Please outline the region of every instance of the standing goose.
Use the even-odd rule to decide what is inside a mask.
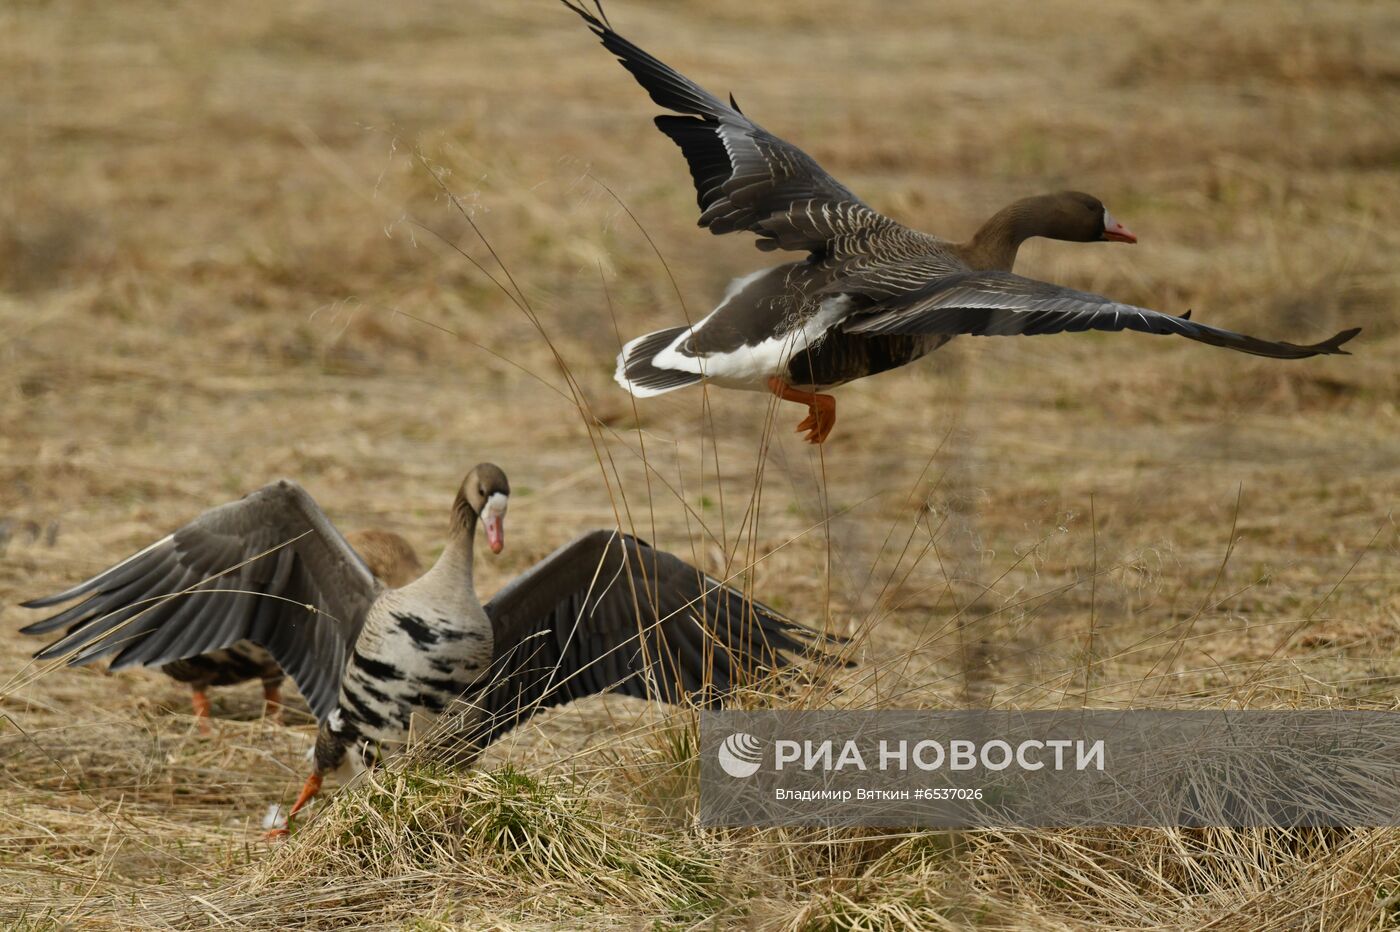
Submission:
[[[202,731],[207,729],[211,709],[207,691],[210,687],[235,685],[255,678],[262,680],[266,716],[280,723],[283,706],[281,686],[285,673],[265,648],[244,639],[226,648],[171,662],[160,667],[161,672],[190,687],[192,708]],[[404,586],[423,572],[418,557],[411,544],[397,533],[378,529],[349,531],[344,538],[360,556],[376,579],[391,588]],[[45,608],[68,600],[78,594],[80,588],[24,603],[26,608]],[[47,633],[69,621],[65,613],[22,629],[23,633],[36,634]]]
[[[1337,353],[1360,329],[1348,329],[1321,343],[1305,345],[1265,341],[1143,308],[1011,274],[1019,244],[1034,236],[1077,242],[1137,240],[1096,198],[1074,191],[1022,199],[996,213],[967,243],[955,243],[908,228],[869,207],[827,173],[810,156],[743,116],[732,97],[727,104],[616,33],[595,1],[596,15],[574,0],[560,0],[581,17],[658,105],[679,114],[657,116],[654,123],[683,151],[697,191],[701,225],[717,235],[742,230],[757,234],[759,249],[807,252],[805,259],[757,271],[733,282],[717,307],[698,323],[649,333],[626,343],[618,359],[615,380],[636,397],[649,397],[705,380],[727,387],[765,391],[809,406],[809,415],[798,427],[811,443],[823,443],[835,423],[835,398],[817,391],[913,362],[958,335],[1038,334],[1099,330],[1176,334],[1208,344],[1277,359]]]
[[[481,605],[473,584],[474,535],[480,523],[493,554],[502,551],[510,484],[500,467],[483,463],[469,472],[454,499],[447,546],[431,569],[403,588],[385,588],[299,484],[283,479],[209,512],[111,568],[61,594],[28,605],[86,597],[71,609],[24,629],[37,634],[68,624],[67,634],[35,654],[41,659],[67,656],[72,665],[112,656],[111,668],[163,665],[248,641],[265,648],[295,682],[320,723],[312,770],[290,814],[295,814],[319,791],[325,772],[371,765],[382,753],[405,743],[414,713],[435,717],[455,698],[465,695],[481,713],[473,739],[483,746],[542,708],[608,690],[671,702],[690,697],[707,702],[790,662],[785,654],[816,650],[822,636],[634,537],[605,530],[590,531],[561,547]]]

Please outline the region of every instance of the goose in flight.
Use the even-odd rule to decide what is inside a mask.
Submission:
[[[24,633],[48,633],[67,625],[67,633],[35,655],[81,664],[110,656],[110,669],[166,665],[247,641],[264,649],[294,681],[319,721],[312,771],[289,815],[295,815],[319,790],[326,772],[363,768],[406,741],[414,714],[433,718],[460,696],[478,710],[469,740],[480,749],[542,708],[608,690],[675,703],[685,698],[714,704],[732,689],[788,665],[792,654],[821,655],[820,644],[831,641],[640,539],[606,529],[583,534],[545,558],[481,605],[473,584],[474,538],[480,524],[491,552],[502,552],[510,486],[501,468],[484,462],[467,473],[453,503],[447,544],[437,561],[417,579],[397,589],[384,586],[303,488],[289,480],[276,481],[235,502],[216,507],[131,557],[62,593],[25,604],[34,607],[82,598],[67,610],[26,627]]]
[[[1287,359],[1337,353],[1360,329],[1348,329],[1320,343],[1305,345],[1266,341],[1163,313],[1010,273],[1020,244],[1033,236],[1076,242],[1136,242],[1136,237],[1090,194],[1064,192],[1021,199],[997,213],[967,242],[957,243],[908,228],[869,207],[801,150],[746,118],[732,97],[724,102],[615,32],[597,1],[592,12],[576,0],[560,0],[580,16],[658,105],[672,112],[654,118],[658,128],[681,148],[696,188],[701,225],[717,235],[737,231],[754,233],[759,249],[805,252],[807,256],[736,279],[715,309],[697,323],[651,332],[626,343],[618,359],[615,381],[638,398],[657,395],[705,380],[726,387],[763,391],[809,406],[809,415],[797,428],[811,443],[823,443],[835,424],[835,399],[821,390],[908,364],[959,335],[1030,335],[1097,330],[1172,334],[1249,354]]]

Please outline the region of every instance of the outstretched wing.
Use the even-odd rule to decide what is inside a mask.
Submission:
[[[29,608],[46,608],[82,596],[82,601],[59,613],[21,629],[24,634],[46,634],[66,626],[67,634],[35,654],[42,659],[67,656],[72,665],[112,656],[111,668],[158,666],[250,640],[265,647],[293,679],[319,719],[334,709],[346,656],[381,585],[309,495],[296,483],[281,479],[237,501],[209,510],[178,530],[113,567],[65,591],[22,604]]]
[[[572,0],[560,0],[583,19],[658,105],[680,114],[657,116],[655,125],[679,146],[689,165],[701,210],[700,225],[717,235],[743,229],[759,235],[759,249],[803,250],[838,261],[864,253],[870,240],[885,237],[922,237],[870,208],[826,172],[805,152],[761,128],[742,114],[731,98],[729,105],[616,33],[606,21]]]
[[[1340,346],[1359,333],[1359,327],[1343,331],[1323,342],[1307,345],[1268,341],[1191,321],[1188,315],[1180,317],[1117,302],[1096,294],[1074,290],[1004,272],[984,271],[946,275],[897,297],[875,291],[868,296],[878,303],[846,319],[842,326],[845,332],[867,334],[913,334],[1031,335],[1092,330],[1115,331],[1129,330],[1157,334],[1176,334],[1199,342],[1265,357],[1291,359],[1327,354],[1347,354]]]
[[[485,690],[474,700],[486,715],[473,739],[483,746],[543,708],[608,691],[676,703],[685,697],[712,703],[736,687],[789,664],[789,653],[818,652],[821,642],[835,642],[726,586],[683,561],[630,536],[597,529],[560,548],[497,594],[485,607],[494,627],[495,657]]]

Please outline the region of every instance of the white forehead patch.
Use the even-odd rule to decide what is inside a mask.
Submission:
[[[506,512],[508,503],[508,497],[505,493],[497,492],[489,496],[482,510],[482,517],[504,516]]]
[[[336,708],[330,714],[327,719],[327,726],[330,731],[334,733],[340,732],[343,726],[343,722],[340,708]]]
[[[1103,214],[1103,222],[1105,229],[1113,229],[1117,222],[1109,212],[1107,208],[1105,208]]]

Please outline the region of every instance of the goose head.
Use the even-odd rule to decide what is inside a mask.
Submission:
[[[1065,191],[1028,199],[1022,202],[1025,206],[1021,221],[1024,237],[1037,236],[1071,242],[1113,241],[1132,244],[1137,242],[1137,237],[1111,215],[1100,199],[1082,192]]]
[[[465,477],[459,489],[453,513],[461,527],[469,534],[473,531],[478,520],[483,527],[488,545],[493,553],[500,553],[504,545],[503,527],[510,491],[509,482],[503,470],[494,464],[482,463],[473,468]]]
[[[1064,191],[1020,199],[1007,206],[987,220],[970,241],[954,247],[966,263],[973,269],[1012,271],[1020,243],[1034,236],[1073,242],[1106,241],[1136,243],[1138,238],[1111,215],[1100,199],[1082,192]]]

